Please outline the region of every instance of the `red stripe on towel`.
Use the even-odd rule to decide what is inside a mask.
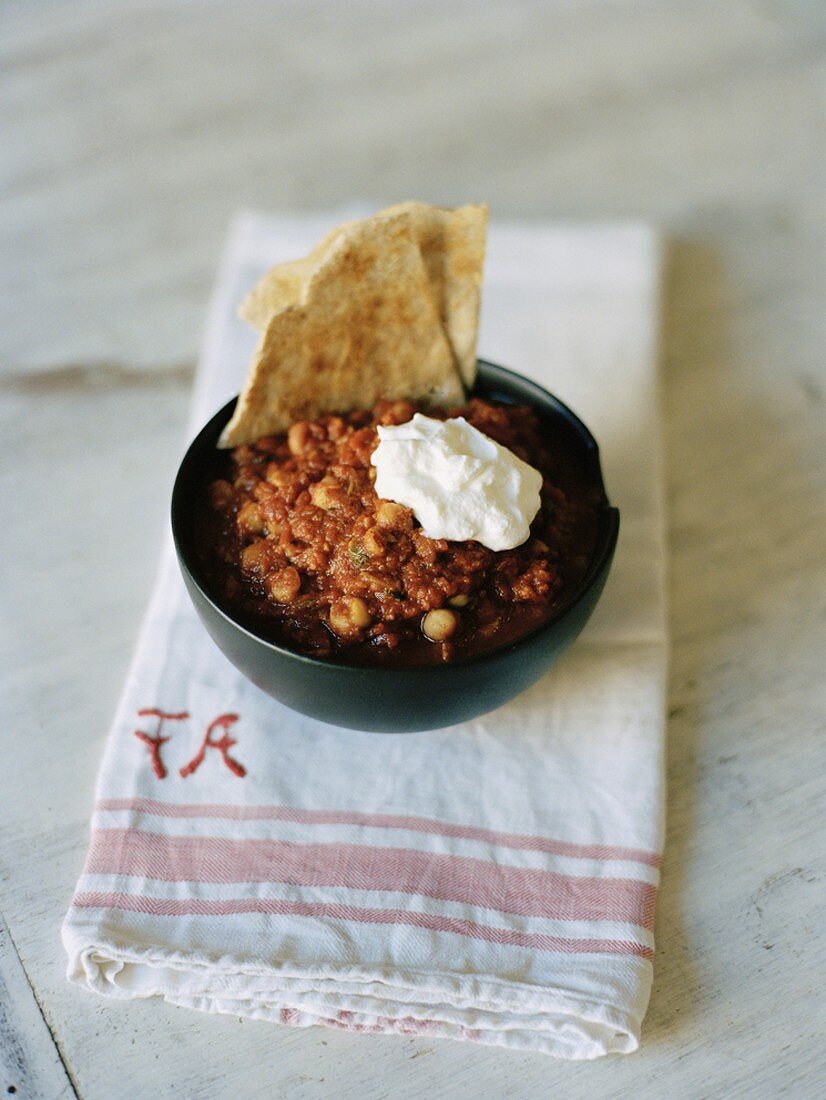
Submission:
[[[477,939],[494,944],[561,953],[586,953],[632,955],[651,960],[654,954],[650,947],[628,940],[615,941],[604,939],[573,939],[538,933],[527,933],[485,925],[464,919],[391,909],[371,909],[341,904],[311,903],[259,898],[225,900],[189,899],[166,899],[115,892],[109,893],[88,892],[76,894],[72,904],[77,908],[115,909],[155,916],[225,916],[253,913],[280,916],[302,916],[377,925],[404,925],[442,933],[452,933]]]
[[[650,929],[653,925],[656,888],[638,879],[581,877],[532,868],[506,866],[478,858],[436,854],[403,848],[345,844],[301,844],[279,840],[173,836],[130,829],[94,830],[85,871],[89,874],[116,874],[168,881],[223,883],[277,882],[300,886],[400,892],[473,905],[526,916],[580,921],[605,920],[628,922]]]

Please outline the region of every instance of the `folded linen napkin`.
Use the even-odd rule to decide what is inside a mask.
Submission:
[[[608,490],[622,511],[622,533],[613,572],[596,615],[570,654],[536,686],[493,714],[451,729],[403,736],[356,733],[321,724],[275,703],[237,673],[208,638],[188,601],[169,545],[111,732],[99,781],[89,854],[62,932],[72,981],[114,998],[161,996],[178,1005],[308,1026],[446,1036],[582,1059],[636,1049],[651,986],[653,915],[663,828],[663,706],[666,650],[663,599],[663,513],[659,464],[655,354],[658,245],[645,226],[529,227],[493,225],[490,235],[480,353],[538,380],[582,414],[601,442]],[[236,220],[211,306],[192,413],[193,430],[239,388],[254,337],[234,316],[240,298],[268,265],[304,253],[336,219],[279,219],[247,215]]]

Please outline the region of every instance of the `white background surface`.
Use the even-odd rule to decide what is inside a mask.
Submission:
[[[814,2],[405,3],[288,4],[6,3],[0,15],[0,412],[4,437],[0,778],[0,930],[0,1085],[31,1096],[79,1096],[506,1097],[817,1096],[824,1090],[824,653],[826,642],[824,203],[826,96],[826,16]],[[653,999],[638,1055],[584,1066],[427,1040],[358,1037],[201,1016],[157,1004],[111,1005],[67,986],[57,930],[82,860],[96,765],[152,578],[172,475],[182,446],[191,372],[206,300],[229,213],[239,205],[312,211],[355,199],[375,207],[409,196],[448,202],[485,198],[500,217],[648,217],[673,237],[664,311],[664,367],[671,559],[670,801]]]

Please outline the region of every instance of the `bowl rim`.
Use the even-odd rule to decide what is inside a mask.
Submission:
[[[533,393],[540,408],[550,406],[566,420],[581,436],[590,458],[592,475],[604,498],[600,511],[596,545],[586,572],[578,585],[550,617],[525,634],[490,650],[449,661],[427,665],[401,665],[397,667],[353,663],[329,657],[321,658],[302,653],[264,638],[236,620],[211,595],[187,549],[181,534],[186,508],[184,484],[190,476],[188,468],[194,461],[193,455],[199,450],[204,436],[211,434],[227,422],[238,399],[236,394],[211,416],[190,442],[179,465],[174,482],[171,501],[171,525],[174,544],[181,569],[212,609],[234,629],[274,654],[331,672],[344,670],[363,675],[397,676],[401,674],[447,675],[453,670],[495,661],[525,646],[566,619],[588,595],[612,557],[617,543],[620,519],[619,510],[610,503],[604,483],[597,442],[585,423],[564,402],[535,382],[516,372],[485,359],[477,359],[478,365],[488,377],[484,380],[493,388],[500,379],[506,391],[509,382]]]

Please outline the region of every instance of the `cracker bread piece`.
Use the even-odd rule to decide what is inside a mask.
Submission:
[[[420,202],[406,202],[385,209],[364,222],[407,214],[424,262],[430,287],[465,387],[472,388],[476,375],[476,347],[488,218],[488,206],[469,204],[453,209],[439,207]],[[292,306],[304,304],[310,280],[341,236],[360,222],[347,222],[332,230],[305,258],[277,265],[267,272],[238,308],[240,316],[259,331],[264,331],[273,315]]]
[[[425,266],[407,213],[362,221],[345,225],[308,281],[302,304],[290,306],[272,316],[256,349],[245,386],[232,417],[219,439],[219,447],[230,447],[286,431],[295,421],[315,418],[324,413],[371,407],[380,397],[403,398],[427,404],[454,405],[464,402],[462,383],[429,286]]]
[[[419,244],[433,294],[458,366],[466,387],[471,389],[476,379],[476,349],[488,219],[488,205],[466,205],[453,209],[441,208],[418,202],[407,202],[383,211],[381,217],[407,212],[411,219],[414,234]]]

